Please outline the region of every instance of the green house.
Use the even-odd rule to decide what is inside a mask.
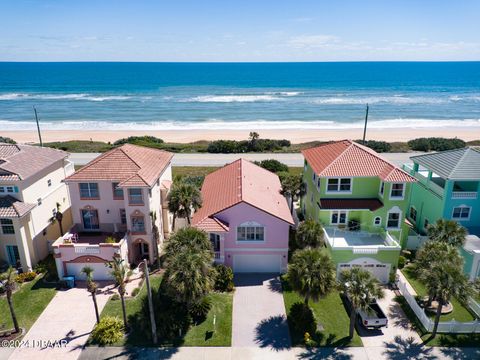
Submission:
[[[465,271],[472,280],[480,275],[480,217],[480,147],[469,147],[465,148],[421,155],[411,157],[412,164],[404,164],[403,168],[418,180],[413,186],[407,215],[412,225],[407,243],[408,249],[416,249],[425,241],[426,230],[428,225],[433,223],[440,219],[446,219],[456,221],[466,228],[470,234],[461,252],[465,260]]]
[[[326,144],[302,151],[305,159],[304,170],[304,181],[307,189],[306,194],[301,200],[301,208],[305,217],[322,223],[327,245],[337,266],[337,273],[354,266],[360,266],[370,271],[382,282],[388,282],[390,273],[396,269],[400,253],[407,240],[409,226],[404,222],[412,184],[416,179],[383,158],[371,149],[349,140],[345,140]]]

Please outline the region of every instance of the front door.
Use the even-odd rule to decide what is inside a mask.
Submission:
[[[7,252],[7,256],[9,264],[15,267],[19,263],[20,259],[18,248],[16,245],[7,245],[6,248]]]
[[[99,228],[98,211],[96,210],[87,210],[83,209],[85,210],[81,210],[84,229],[87,230],[98,230]]]
[[[147,243],[140,242],[139,244],[138,242],[138,252],[142,260],[143,259],[148,259],[149,257],[149,247]]]

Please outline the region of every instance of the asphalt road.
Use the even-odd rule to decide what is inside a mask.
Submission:
[[[275,159],[291,167],[302,167],[304,160],[302,154],[298,153],[259,153],[237,154],[221,154],[199,153],[179,153],[174,156],[172,166],[210,166],[215,167],[222,166],[235,160],[241,157],[253,161],[258,161],[268,159]],[[404,163],[410,162],[408,158],[421,153],[385,153],[381,155],[393,163],[400,166]],[[71,153],[70,160],[76,165],[84,165],[99,155],[98,153]]]

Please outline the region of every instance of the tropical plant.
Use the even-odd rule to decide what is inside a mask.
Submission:
[[[303,196],[306,192],[305,182],[304,184],[302,174],[297,175],[283,172],[284,173],[279,173],[279,177],[281,182],[282,189],[280,193],[290,199],[290,212],[293,213],[293,206],[295,201]]]
[[[298,248],[315,247],[313,248],[325,246],[324,234],[323,229],[321,224],[313,220],[309,219],[301,223],[298,228],[296,234],[296,240]]]
[[[336,286],[336,272],[334,263],[326,253],[318,249],[306,248],[308,249],[299,250],[294,253],[290,264],[288,268],[287,278],[292,288],[304,297],[304,301],[307,306],[310,298],[315,301],[331,292]]]
[[[442,242],[458,247],[462,246],[465,242],[468,234],[467,230],[457,222],[453,220],[440,219],[434,224],[429,225],[427,230],[429,239],[440,242]]]
[[[1,287],[5,290],[6,294],[7,302],[9,307],[10,313],[14,327],[16,333],[20,332],[20,330],[13,304],[12,295],[15,289],[16,285],[16,277],[17,273],[11,265],[4,274],[0,274],[0,279]]]
[[[384,294],[383,290],[380,286],[378,281],[370,272],[358,267],[351,268],[353,269],[346,270],[341,273],[341,288],[344,294],[348,299],[351,305],[350,314],[349,339],[352,339],[354,335],[354,329],[358,310],[367,310],[370,304],[375,301],[375,299],[383,298]]]
[[[64,235],[62,222],[63,220],[63,214],[61,211],[61,204],[57,202],[56,205],[55,213],[54,214],[50,219],[50,223],[53,224],[56,222],[58,223],[60,232],[60,236]]]
[[[466,303],[469,296],[474,293],[474,284],[470,283],[467,276],[463,273],[463,258],[454,246],[443,242],[437,242],[433,240],[429,240],[418,253],[415,265],[419,280],[424,284],[427,290],[428,296],[427,306],[429,307],[434,299],[437,303],[437,306],[432,333],[432,339],[436,336],[441,315],[442,307],[448,303],[452,297],[456,297],[461,303]]]
[[[186,218],[188,224],[192,223],[191,222],[191,214],[192,210],[196,211],[201,207],[202,203],[201,193],[198,188],[194,185],[180,181],[181,182],[174,183],[168,195],[169,210],[173,215],[173,223],[172,225],[174,230],[175,221],[176,217]]]
[[[317,325],[312,309],[307,305],[303,302],[296,302],[291,306],[290,311],[288,316],[288,320],[295,332],[299,334],[303,334],[306,332],[310,334],[315,334]]]
[[[110,273],[113,277],[118,287],[117,288],[121,301],[123,317],[124,327],[126,331],[128,327],[127,322],[126,309],[125,298],[124,298],[126,290],[126,274],[128,270],[124,263],[123,259],[114,256],[112,261],[107,262],[107,266],[111,269]]]
[[[91,294],[95,312],[96,319],[97,325],[100,321],[98,307],[97,303],[96,294],[98,286],[97,283],[94,282],[93,277],[94,269],[88,266],[84,266],[81,271],[86,275],[86,277],[87,291]]]
[[[165,258],[167,263],[164,280],[167,285],[167,291],[169,295],[177,301],[186,304],[188,308],[193,304],[199,302],[213,287],[212,271],[213,255],[211,244],[205,232],[194,228],[188,227],[178,231],[171,236],[165,248]]]
[[[124,334],[124,326],[121,320],[116,317],[104,316],[100,321],[95,327],[92,332],[92,340],[96,343],[103,345],[113,344],[121,340]]]
[[[271,172],[276,173],[284,172],[288,172],[289,169],[287,165],[277,160],[273,159],[267,159],[265,160],[259,161],[255,161],[254,163],[259,166]]]
[[[212,304],[212,302],[210,298],[206,296],[204,296],[201,300],[195,303],[190,307],[189,312],[189,313],[192,318],[194,322],[198,324],[206,319],[209,311],[210,311]]]
[[[234,277],[232,269],[222,264],[218,264],[214,266],[214,289],[221,292],[232,291],[234,287],[233,279]]]
[[[160,236],[158,226],[156,225],[157,217],[156,212],[151,210],[150,214],[152,225],[152,237],[154,248],[154,255],[157,260],[157,267],[160,268],[161,262],[159,254],[159,248]]]
[[[35,279],[37,275],[37,273],[32,271],[33,272],[27,272],[21,273],[16,276],[15,281],[18,283],[22,283],[31,281]]]
[[[107,236],[104,241],[105,243],[109,243],[112,244],[117,242],[118,241],[114,238],[116,237],[111,236]]]

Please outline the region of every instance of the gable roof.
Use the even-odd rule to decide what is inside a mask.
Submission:
[[[66,158],[70,155],[63,151],[51,148],[27,145],[0,143],[0,180],[7,181],[15,181],[24,180],[50,166],[56,162]]]
[[[480,180],[480,147],[468,147],[466,148],[445,151],[436,153],[413,156],[410,159],[446,179],[457,180]]]
[[[30,204],[22,202],[9,195],[0,197],[0,218],[14,218],[21,217],[25,215],[31,211],[36,205],[34,204]]]
[[[278,218],[290,224],[293,224],[293,220],[287,201],[281,193],[281,186],[280,181],[277,175],[254,164],[244,159],[239,159],[206,176],[201,190],[203,202],[202,206],[194,215],[192,221],[193,225],[200,227],[206,218],[211,218],[216,220],[215,215],[224,210],[242,202],[246,203]],[[207,224],[212,225],[211,221]]]
[[[66,181],[118,181],[120,187],[152,187],[157,180],[171,161],[173,154],[169,152],[161,150],[128,144],[126,144],[109,151],[96,158],[67,178]]]
[[[325,144],[301,151],[303,155],[314,171],[319,177],[372,177],[377,176],[382,180],[386,182],[416,182],[415,178],[380,156],[380,155],[371,149],[350,140],[344,140]]]

